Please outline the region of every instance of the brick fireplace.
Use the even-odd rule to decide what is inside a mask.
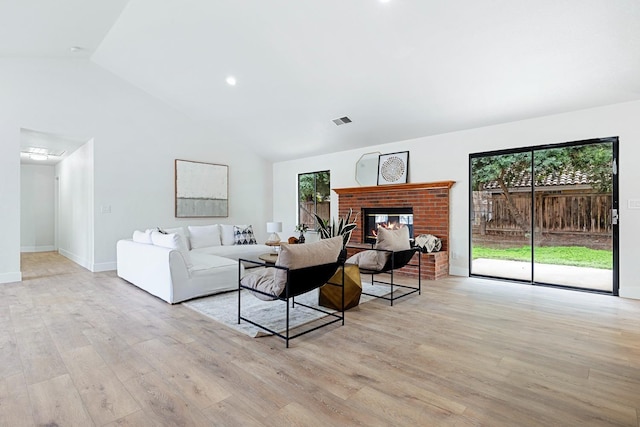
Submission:
[[[352,235],[350,244],[364,243],[362,208],[412,208],[413,216],[413,235],[426,234],[432,234],[442,239],[442,251],[429,254],[422,254],[422,278],[432,280],[438,279],[447,276],[449,271],[448,258],[449,230],[449,193],[454,181],[443,181],[439,182],[402,184],[362,187],[345,188],[333,189],[338,195],[338,213],[341,218],[352,208],[354,213],[360,212],[358,219],[358,226]],[[417,278],[417,267],[406,267],[397,272]]]

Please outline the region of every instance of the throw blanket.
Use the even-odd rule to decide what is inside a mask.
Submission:
[[[442,244],[441,239],[433,235],[429,234],[421,234],[415,238],[415,245],[419,247],[422,252],[435,252],[441,250]]]

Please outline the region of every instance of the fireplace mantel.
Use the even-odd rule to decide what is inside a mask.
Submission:
[[[438,181],[440,182],[420,183],[394,184],[384,185],[370,186],[343,188],[336,188],[332,189],[339,195],[344,194],[352,194],[385,191],[400,191],[417,190],[428,189],[445,188],[449,189],[454,185],[455,181]]]

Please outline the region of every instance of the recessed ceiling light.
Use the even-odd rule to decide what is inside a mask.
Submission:
[[[73,46],[69,48],[70,51],[74,53],[80,52],[84,49],[82,47],[78,46]]]
[[[229,85],[234,86],[236,85],[236,78],[233,76],[228,76],[226,79],[226,83]]]

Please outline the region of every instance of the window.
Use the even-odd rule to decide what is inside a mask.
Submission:
[[[307,225],[311,229],[317,229],[314,213],[327,221],[330,217],[330,171],[320,171],[318,172],[304,173],[298,175],[298,204],[299,208],[298,217],[298,223]]]

